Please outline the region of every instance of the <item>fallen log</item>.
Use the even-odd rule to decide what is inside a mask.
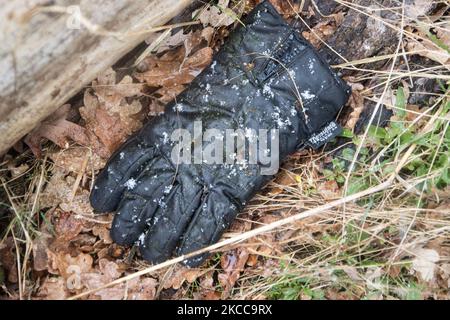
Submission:
[[[194,0],[98,1],[79,0],[75,1],[61,0],[50,1],[42,0],[13,0],[5,3],[0,10],[0,115],[0,154],[3,153],[39,123],[95,78],[97,74],[113,64],[147,37],[153,31],[152,27],[162,25],[177,15]]]
[[[359,69],[353,69],[351,61],[355,61],[378,56],[387,56],[395,54],[401,31],[401,3],[397,0],[381,0],[376,2],[369,0],[355,0],[352,5],[348,5],[348,11],[342,23],[333,35],[326,41],[328,46],[323,45],[320,50],[325,59],[332,65],[346,64],[348,68],[340,71],[347,76],[360,73]],[[362,132],[370,121],[375,110],[376,102],[366,100],[357,121],[354,131],[358,134]],[[414,15],[430,15],[436,8],[437,4],[430,3],[415,9],[413,0],[405,0],[406,5],[404,19],[414,18]],[[386,126],[393,113],[382,103],[373,119],[377,119],[375,125]],[[392,63],[392,58],[357,65],[358,68],[377,70],[388,70]],[[435,79],[425,79],[415,78],[413,82],[414,87],[426,86],[434,87]],[[376,77],[367,81],[367,86],[371,87],[385,80]],[[385,86],[379,86],[374,92],[381,95]],[[415,101],[416,105],[429,100],[422,96],[422,101]],[[431,63],[425,60],[420,62],[419,67]],[[401,69],[401,59],[397,59],[397,66]],[[343,112],[349,113],[353,110],[347,110]],[[424,92],[432,91],[429,89]]]
[[[39,123],[97,76],[99,72],[112,65],[148,36],[148,32],[141,31],[164,23],[176,16],[195,0],[158,0],[114,2],[107,1],[101,2],[56,0],[52,2],[52,6],[35,8],[45,0],[15,0],[9,2],[0,12],[0,71],[0,133],[3,137],[0,141],[0,154],[4,152]],[[316,1],[317,7],[312,6],[312,10],[319,10],[308,23],[316,23],[325,19],[327,15],[347,6],[347,12],[342,23],[330,38],[324,38],[328,46],[322,44],[320,51],[328,62],[335,65],[350,61],[386,54],[393,53],[398,41],[398,30],[384,24],[381,20],[395,18],[395,14],[389,10],[379,10],[383,8],[396,7],[396,0],[381,0],[375,4],[368,0],[355,0],[352,5],[337,5],[337,1]],[[88,25],[76,30],[67,26],[74,22],[74,17],[57,11],[66,6],[77,2],[84,18],[96,26]],[[383,69],[388,59],[360,66],[366,68]],[[341,70],[344,75],[351,75],[358,71],[350,68]],[[312,2],[306,1],[303,10],[308,9]],[[373,12],[363,13],[367,7],[373,8]],[[300,24],[299,31],[309,29]]]

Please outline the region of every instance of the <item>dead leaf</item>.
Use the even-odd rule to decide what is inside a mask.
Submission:
[[[74,196],[72,200],[66,198],[65,201],[60,203],[59,205],[62,210],[75,213],[84,216],[94,216],[93,210],[90,204],[89,198],[90,192],[87,190],[82,190]]]
[[[341,269],[347,274],[347,275],[351,280],[355,282],[360,281],[364,279],[359,273],[357,268],[352,266],[346,266]]]
[[[282,193],[284,191],[284,187],[290,187],[294,186],[298,183],[297,182],[295,174],[286,170],[284,170],[279,174],[278,174],[274,182],[275,186],[275,187],[270,190],[270,193],[274,195]]]
[[[207,42],[207,46],[211,46],[210,45],[212,41],[215,30],[214,28],[210,27],[206,27],[201,30],[201,38],[202,38]]]
[[[440,266],[439,273],[440,277],[445,281],[446,281],[447,288],[450,289],[450,263],[444,263]]]
[[[142,106],[140,102],[137,98],[142,94],[143,85],[139,83],[133,83],[131,76],[126,76],[116,85],[116,73],[112,69],[108,69],[93,82],[93,89],[84,91],[84,107],[80,108],[80,113],[85,122],[86,132],[90,142],[90,146],[94,152],[104,158],[108,158],[117,147],[124,142],[127,137],[142,126]],[[130,102],[125,98],[136,97]]]
[[[33,241],[33,269],[37,271],[42,271],[47,270],[48,266],[48,257],[47,253],[48,247],[52,237],[46,233],[40,233]]]
[[[48,139],[57,145],[62,148],[68,148],[70,139],[71,140],[81,145],[89,145],[89,140],[85,129],[79,125],[69,121],[67,119],[71,110],[71,106],[67,104],[61,107],[52,115],[42,122],[41,125],[34,129],[25,137],[24,141],[30,148],[36,157],[41,157],[41,139]]]
[[[175,99],[175,97],[179,95],[183,90],[184,92],[185,86],[183,85],[173,85],[175,86],[163,87],[162,87],[156,91],[154,95],[156,96],[158,101],[163,105],[164,105],[170,102]],[[159,108],[154,108],[157,110],[151,110],[154,112],[159,110]]]
[[[178,290],[185,282],[192,283],[198,278],[204,274],[208,272],[208,269],[193,268],[189,268],[180,266],[178,266],[173,272],[168,280],[163,285],[164,289],[172,288]]]
[[[5,271],[7,275],[7,280],[11,283],[18,283],[18,278],[15,248],[14,241],[12,237],[8,237],[2,242],[4,246],[0,251],[0,260]]]
[[[431,282],[435,277],[436,261],[437,263],[440,259],[438,252],[432,249],[422,248],[415,248],[410,251],[416,255],[412,262],[412,269],[419,274],[420,278],[427,282]]]
[[[115,262],[109,261],[106,259],[100,259],[98,269],[90,270],[91,271],[80,274],[81,285],[89,290],[95,289],[103,286],[120,277],[123,272],[119,270],[119,266]],[[124,292],[120,285],[99,290],[92,295],[98,296],[104,300],[118,300],[123,298]]]
[[[60,275],[66,279],[67,279],[73,275],[80,275],[92,271],[93,259],[89,254],[79,253],[77,256],[73,257],[68,253],[64,251],[62,252],[53,252],[52,250],[48,250],[49,266],[48,270],[50,273]]]
[[[329,181],[322,182],[318,184],[317,189],[318,193],[326,200],[330,200],[339,198],[341,195],[339,191],[340,190],[338,185],[336,181],[334,180],[327,180]]]
[[[222,298],[227,298],[231,292],[232,289],[239,278],[241,273],[244,269],[246,263],[248,259],[249,255],[248,251],[244,248],[239,248],[231,251],[221,256],[221,265],[223,272],[219,273],[218,277],[219,281],[224,289],[222,294]]]
[[[211,63],[212,59],[213,51],[210,47],[206,47],[199,50],[192,55],[188,58],[186,60],[183,65],[183,69],[185,68],[189,68],[192,74],[196,76],[207,66]]]
[[[185,54],[186,57],[192,53],[194,49],[201,45],[204,40],[209,47],[214,32],[214,28],[210,27],[207,27],[200,30],[192,31],[185,34],[183,29],[174,34],[168,37],[159,44],[157,48],[156,53],[161,53],[165,51],[170,50],[183,45],[186,49]]]
[[[303,1],[298,2],[300,3],[296,3],[293,1],[279,0],[270,0],[271,4],[275,7],[278,12],[283,15],[288,17],[295,16],[297,12],[301,12],[302,7],[303,5]]]
[[[199,9],[192,14],[193,16],[198,18],[204,26],[210,25],[214,27],[228,26],[232,24],[236,19],[236,14],[230,9],[228,7],[230,0],[220,0],[216,5],[208,5],[204,8]]]
[[[69,241],[76,237],[81,231],[83,226],[82,221],[78,218],[77,218],[75,214],[71,213],[72,212],[59,211],[58,217],[55,220],[54,226],[57,237],[66,241]]]
[[[185,48],[180,48],[177,55],[168,55],[166,54],[161,58],[152,57],[145,59],[149,65],[149,70],[145,72],[136,74],[135,77],[140,81],[145,81],[149,87],[172,87],[185,84],[188,84],[211,62],[213,53],[211,48],[207,47],[199,50],[185,60],[184,54]]]
[[[194,299],[199,300],[220,300],[221,298],[221,293],[217,291],[209,290],[205,291],[203,291],[198,293],[194,293]]]
[[[98,225],[100,224],[96,225],[92,228],[92,233],[100,238],[105,244],[109,244],[113,243],[113,242],[110,236],[110,230],[104,225]]]
[[[362,84],[358,83],[350,83],[352,90],[351,95],[348,102],[352,110],[347,121],[346,122],[346,128],[350,128],[353,132],[356,124],[360,118],[361,113],[364,109],[364,97],[361,93],[362,90],[364,90],[364,86]]]
[[[156,53],[161,53],[165,51],[170,50],[179,46],[183,45],[184,41],[191,36],[191,33],[189,33],[185,34],[183,29],[180,30],[174,34],[169,36],[162,41],[158,46],[156,50]],[[153,34],[146,42],[149,44],[153,43],[162,33],[156,33],[158,34]]]
[[[201,45],[202,45],[204,41],[206,45],[206,47],[209,47],[214,32],[214,28],[210,27],[206,27],[206,28],[192,32],[189,35],[183,42],[185,49],[185,56],[186,58],[199,49]]]
[[[256,255],[265,257],[270,256],[273,252],[278,246],[276,239],[278,233],[267,233],[258,237],[261,243],[254,252],[252,249],[252,253]],[[257,221],[261,224],[266,225],[277,221],[281,218],[279,215],[271,214],[266,214]],[[249,256],[250,264],[251,260]]]
[[[80,108],[80,113],[82,117],[86,122],[86,127],[88,135],[90,139],[92,149],[103,158],[108,158],[116,148],[122,144],[129,135],[141,127],[143,123],[138,119],[134,118],[141,110],[142,106],[138,100],[134,100],[130,105],[124,99],[120,105],[111,105],[108,107],[100,101],[90,90],[86,90],[84,97],[84,107]]]
[[[104,167],[106,161],[96,154],[91,152],[85,147],[76,146],[71,148],[49,153],[49,157],[54,163],[54,165],[58,167],[67,173],[73,172],[78,173],[82,171],[83,163],[87,157],[87,161],[86,172],[89,173],[93,171],[96,171]]]
[[[406,113],[405,119],[408,121],[412,122],[416,120],[422,113],[419,106],[418,105],[414,105],[408,104],[406,107],[407,112]],[[420,120],[418,123],[419,128],[423,123]],[[408,112],[409,111],[411,112]]]
[[[256,265],[258,262],[258,255],[254,254],[250,254],[247,263],[248,266],[252,267],[256,266]]]
[[[322,45],[322,41],[326,41],[330,36],[334,34],[338,27],[343,21],[343,12],[330,15],[326,20],[317,24],[309,31],[303,31],[302,33],[303,37],[309,41],[314,47],[318,48]]]
[[[163,113],[165,108],[165,104],[161,102],[157,99],[152,99],[148,108],[148,115],[151,116],[155,116]]]
[[[448,31],[450,27],[450,22],[447,20],[438,28],[436,33],[438,38],[448,47],[450,47],[450,32],[448,32]]]
[[[166,104],[174,100],[186,87],[212,60],[212,50],[209,46],[211,42],[214,31],[210,26],[206,28],[185,34],[181,31],[170,37],[160,45],[158,52],[164,51],[171,46],[179,47],[166,52],[161,56],[153,54],[145,58],[139,65],[139,72],[134,75],[136,79],[147,84],[153,91],[150,96],[151,100],[148,109],[150,117],[162,113]]]
[[[99,290],[92,294],[92,298],[98,298],[102,300],[120,300],[124,299],[133,300],[151,300],[155,298],[156,291],[156,287],[158,283],[154,278],[143,278],[139,277],[116,285]],[[81,284],[89,290],[98,288],[107,284],[119,278],[123,273],[123,272],[117,263],[103,259],[99,259],[99,267],[92,272],[82,274],[81,279]]]
[[[38,292],[36,296],[38,299],[53,300],[66,300],[69,296],[69,292],[65,289],[67,289],[66,280],[61,277],[47,277],[44,281],[40,286]]]
[[[81,215],[93,215],[93,211],[89,201],[89,191],[80,189],[71,200],[72,196],[72,190],[75,183],[75,177],[65,174],[62,170],[54,169],[52,176],[40,198],[40,203],[41,207],[54,207],[59,206],[63,211],[75,213]]]
[[[125,97],[141,96],[142,94],[143,85],[139,83],[134,83],[131,77],[127,75],[118,83],[116,85],[116,72],[111,68],[110,68],[100,75],[97,79],[92,82],[92,86],[96,95],[98,98],[100,103],[104,104],[107,110],[116,110],[124,101]]]
[[[75,247],[79,247],[82,251],[84,247],[92,247],[97,241],[97,237],[92,235],[88,233],[82,233],[80,234],[71,240],[71,242]]]
[[[381,267],[369,267],[366,272],[364,277],[366,280],[366,284],[368,288],[372,290],[381,291],[383,288],[383,284],[382,284],[380,279],[383,275],[384,273]]]
[[[129,288],[128,296],[128,300],[154,300],[156,293],[156,288],[158,284],[157,280],[150,278],[135,278],[128,284]]]
[[[14,178],[18,177],[25,173],[29,168],[29,165],[25,163],[18,165],[13,161],[8,161],[7,167],[8,169],[11,173],[11,177]]]

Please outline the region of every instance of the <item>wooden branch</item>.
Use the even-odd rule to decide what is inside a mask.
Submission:
[[[72,1],[66,0],[56,0],[51,2],[51,6],[42,6],[50,1],[38,0],[14,0],[6,2],[0,10],[0,140],[0,155],[4,152],[38,124],[95,78],[97,74],[113,64],[147,37],[154,27],[162,25],[177,15],[194,0],[93,1],[83,0]]]

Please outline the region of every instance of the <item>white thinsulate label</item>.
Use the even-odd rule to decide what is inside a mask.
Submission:
[[[332,121],[318,132],[313,134],[307,141],[307,144],[313,148],[316,149],[320,147],[334,138],[341,133],[342,129],[338,124],[333,121]]]

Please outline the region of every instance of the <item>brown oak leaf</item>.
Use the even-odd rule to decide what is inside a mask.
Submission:
[[[67,119],[72,110],[70,105],[66,104],[61,107],[45,120],[36,128],[31,131],[25,138],[24,141],[30,148],[36,157],[41,157],[41,143],[42,139],[47,139],[53,142],[61,148],[68,148],[70,140],[82,145],[89,145],[89,140],[85,128],[68,120]]]
[[[44,281],[40,286],[36,296],[37,299],[48,300],[64,300],[68,298],[70,294],[67,290],[67,283],[65,279],[61,277],[47,277]]]
[[[84,97],[84,107],[80,108],[80,114],[86,123],[86,127],[93,151],[104,158],[108,158],[116,148],[120,146],[129,135],[141,127],[143,123],[138,119],[134,118],[135,115],[138,115],[142,108],[140,102],[136,100],[129,104],[124,99],[120,105],[109,104],[109,107],[100,102],[99,98],[90,90],[86,90]]]
[[[244,268],[249,257],[249,252],[244,248],[239,248],[231,251],[221,256],[221,265],[224,272],[219,273],[218,277],[219,281],[224,289],[222,294],[222,298],[227,298],[239,277]]]
[[[202,22],[204,26],[210,25],[214,27],[229,26],[235,22],[237,17],[233,10],[228,7],[231,0],[219,0],[217,5],[208,5],[204,8],[199,9],[193,13],[193,16],[197,16],[198,19]]]
[[[126,97],[141,96],[142,94],[143,85],[139,83],[134,83],[131,77],[127,75],[118,83],[116,85],[116,72],[111,68],[105,71],[105,72],[98,76],[98,78],[92,82],[92,86],[94,90],[96,95],[101,103],[105,104],[106,108],[109,110],[117,108],[121,104]]]
[[[206,47],[199,50],[189,57],[185,59],[185,47],[180,47],[175,54],[171,52],[165,54],[160,58],[152,56],[146,59],[146,62],[148,66],[148,71],[142,73],[138,73],[134,76],[140,81],[146,82],[149,87],[171,87],[190,83],[211,61],[213,52],[210,47]]]

